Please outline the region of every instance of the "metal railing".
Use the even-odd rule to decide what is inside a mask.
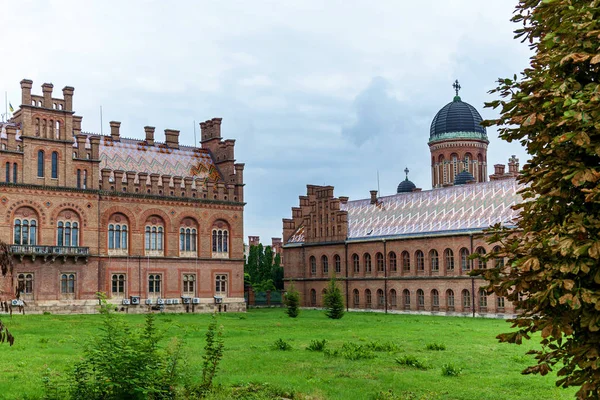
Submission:
[[[46,255],[69,256],[89,256],[89,247],[79,247],[57,246],[29,245],[11,245],[10,248],[13,255]]]

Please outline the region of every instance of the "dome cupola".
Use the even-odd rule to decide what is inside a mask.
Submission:
[[[475,178],[474,177],[471,173],[466,170],[463,170],[463,171],[456,175],[455,179],[454,180],[454,185],[462,185],[475,182]]]
[[[416,185],[408,179],[408,175],[409,171],[406,167],[404,171],[406,175],[405,181],[404,179],[398,186],[397,189],[397,193],[406,193],[414,191],[416,189]]]

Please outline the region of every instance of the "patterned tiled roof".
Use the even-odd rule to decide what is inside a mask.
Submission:
[[[370,199],[350,201],[340,207],[348,212],[348,240],[378,237],[436,234],[485,229],[497,223],[513,225],[518,215],[511,207],[523,201],[517,192],[523,187],[514,179],[501,180],[437,189],[426,191],[398,194],[379,198],[377,204],[370,204]],[[304,243],[304,230],[301,226],[289,239],[288,243]]]
[[[179,149],[169,148],[157,142],[154,146],[149,146],[143,141],[121,138],[119,142],[113,142],[109,137],[103,136],[100,145],[100,169],[107,168],[113,170],[118,170],[150,173],[187,177],[194,177],[216,181],[222,179],[210,155],[206,150],[180,145]]]

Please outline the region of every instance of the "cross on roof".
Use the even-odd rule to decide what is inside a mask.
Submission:
[[[457,97],[459,92],[461,88],[461,87],[458,80],[455,80],[455,81],[452,86],[453,86],[454,89],[456,93],[456,95]]]
[[[406,167],[404,171],[406,175],[406,180],[408,180],[408,177],[409,169]]]

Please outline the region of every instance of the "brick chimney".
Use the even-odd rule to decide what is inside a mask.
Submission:
[[[45,83],[42,85],[43,99],[43,107],[46,108],[53,108],[52,105],[52,98],[53,84],[49,83]]]
[[[22,102],[21,104],[27,105],[31,105],[31,92],[33,81],[28,79],[24,79],[20,82],[22,93]]]
[[[110,121],[109,124],[110,124],[111,134],[111,139],[114,141],[120,141],[120,126],[121,122],[114,121]]]
[[[144,127],[146,138],[146,142],[149,146],[153,146],[154,144],[154,137],[155,127],[147,126]]]
[[[168,147],[176,149],[179,149],[179,144],[178,140],[180,132],[179,130],[165,129],[165,142]]]
[[[65,104],[64,109],[66,111],[72,111],[73,109],[73,100],[74,88],[70,86],[65,86],[62,90]]]
[[[377,195],[378,191],[376,190],[371,190],[370,193],[371,197],[370,198],[370,204],[376,204],[377,202]]]
[[[514,155],[513,155],[509,158],[508,165],[509,169],[508,173],[514,176],[518,175],[519,171],[519,159]]]
[[[505,165],[503,164],[495,164],[494,167],[495,170],[494,175],[504,175],[505,173]]]
[[[260,237],[258,236],[249,236],[248,238],[250,247],[251,246],[256,246],[260,244]]]

